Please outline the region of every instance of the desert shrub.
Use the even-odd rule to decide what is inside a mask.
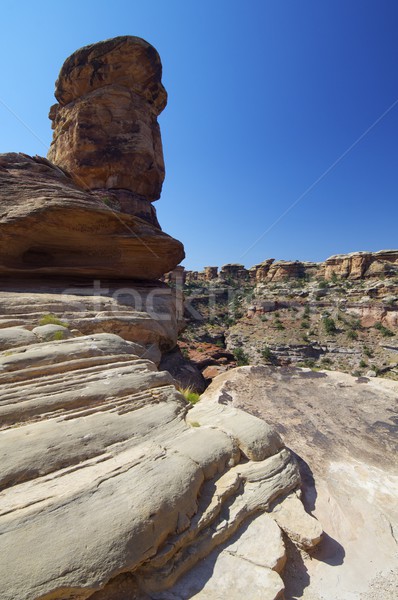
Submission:
[[[361,320],[359,319],[353,319],[350,324],[351,328],[357,330],[361,329],[362,328],[361,324]]]
[[[365,368],[369,365],[366,363],[367,362],[362,359],[359,364],[359,367],[361,368]]]
[[[367,357],[372,358],[374,355],[373,351],[368,347],[364,345],[363,352]]]
[[[300,327],[304,329],[308,329],[310,328],[310,324],[309,324],[308,320],[303,319],[300,325]]]
[[[192,387],[187,387],[185,388],[178,388],[179,391],[190,404],[196,404],[199,400],[201,395],[193,391]]]
[[[320,364],[323,366],[330,366],[332,364],[332,360],[328,357],[326,357],[322,359]]]
[[[39,325],[42,325],[53,324],[62,326],[67,327],[67,324],[62,321],[57,317],[53,314],[49,313],[50,314],[45,314],[41,317],[39,321]]]
[[[326,333],[329,334],[333,334],[337,333],[337,330],[336,325],[334,319],[328,316],[326,316],[323,320],[323,325]]]
[[[358,336],[355,330],[351,329],[350,328],[347,332],[347,335],[348,339],[353,340],[357,340],[358,338]]]
[[[396,334],[389,329],[383,325],[379,322],[374,325],[375,329],[379,330],[381,334],[385,337],[392,337]]]
[[[311,359],[307,359],[300,362],[300,366],[310,368],[314,368],[316,364],[316,361]]]
[[[274,356],[272,352],[268,346],[264,346],[264,347],[261,352],[261,354],[262,358],[266,361],[270,361],[272,360]]]
[[[278,319],[276,319],[275,324],[276,329],[279,330],[284,330],[285,328],[282,322]]]
[[[249,358],[242,348],[238,347],[233,350],[233,353],[235,357],[238,366],[245,366],[249,364]]]
[[[53,340],[55,341],[59,341],[64,339],[65,337],[65,332],[61,330],[60,331],[56,331],[53,336]]]
[[[187,347],[180,347],[181,354],[182,354],[184,358],[189,359],[189,351]]]

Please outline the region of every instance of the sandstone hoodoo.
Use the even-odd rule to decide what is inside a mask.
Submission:
[[[162,355],[175,348],[181,325],[181,291],[155,279],[174,269],[184,255],[182,244],[161,232],[151,202],[159,197],[165,172],[157,116],[166,104],[159,56],[152,46],[138,38],[125,36],[79,49],[64,63],[55,90],[59,104],[51,109],[55,136],[48,159],[13,153],[0,155],[0,352],[0,596],[1,600],[158,600],[176,596],[168,589],[192,574],[191,592],[177,592],[177,597],[198,597],[239,599],[250,581],[248,598],[280,599],[284,586],[280,573],[288,559],[282,534],[306,551],[319,544],[322,532],[319,522],[305,511],[300,492],[301,480],[297,462],[279,434],[265,422],[226,403],[225,396],[204,398],[194,408],[178,390],[170,371],[157,371]],[[219,562],[209,588],[203,585],[208,576],[194,569],[197,562],[216,552]],[[243,271],[237,265],[223,271],[226,278]],[[169,280],[174,285],[184,277],[182,267]],[[207,275],[211,279],[218,269],[210,268]]]
[[[125,36],[83,48],[72,55],[63,65],[56,87],[56,96],[59,102],[50,112],[54,127],[54,138],[47,159],[12,153],[0,155],[0,275],[49,275],[143,279],[156,279],[175,267],[185,257],[182,244],[161,231],[152,202],[159,198],[164,177],[164,166],[161,140],[157,116],[166,104],[166,93],[161,83],[161,65],[159,56],[152,46],[139,38]]]
[[[130,191],[133,199],[148,202],[159,199],[165,172],[161,139],[157,116],[165,108],[167,100],[166,92],[161,82],[162,68],[159,55],[151,45],[137,37],[123,36],[88,46],[78,50],[65,61],[57,80],[55,93],[58,103],[51,108],[50,115],[53,124],[54,134],[48,158],[69,172],[79,185],[87,189],[103,188]]]

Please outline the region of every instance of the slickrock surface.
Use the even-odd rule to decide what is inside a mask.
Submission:
[[[1,600],[113,598],[154,598],[195,564],[233,535],[245,520],[266,510],[270,517],[261,517],[257,525],[270,534],[262,540],[262,563],[256,567],[255,591],[276,599],[284,585],[278,574],[285,561],[279,526],[305,548],[317,544],[321,531],[319,524],[306,513],[296,494],[301,481],[297,467],[278,434],[262,421],[250,415],[210,400],[190,410],[182,395],[178,393],[168,372],[158,372],[143,347],[112,334],[100,333],[58,341],[35,343],[5,351],[0,356],[0,450],[2,466],[0,482],[0,553],[8,559],[0,561]],[[235,564],[250,566],[251,544],[245,538],[235,541],[225,567],[235,574],[223,588],[229,595],[237,575]],[[289,512],[290,504],[296,505],[294,517]]]
[[[140,38],[131,36],[121,36],[79,49],[65,61],[56,83],[55,95],[59,103],[51,108],[50,117],[53,122],[54,135],[48,158],[53,162],[70,172],[77,183],[88,190],[101,188],[129,190],[139,198],[151,201],[159,198],[165,173],[161,139],[157,116],[166,107],[167,97],[166,92],[161,82],[162,68],[159,55],[152,46]]]
[[[285,597],[313,600],[346,600],[395,599],[398,582],[398,504],[397,434],[398,383],[377,378],[355,378],[338,372],[314,372],[303,369],[264,367],[241,367],[217,377],[205,393],[206,399],[218,398],[226,409],[232,407],[241,408],[265,419],[282,434],[288,447],[300,456],[299,463],[304,485],[304,501],[307,507],[322,523],[325,533],[323,539],[310,560],[292,547],[288,549],[289,560],[283,577],[286,585]]]
[[[123,281],[110,280],[92,281],[50,278],[39,281],[32,280],[12,281],[7,279],[0,282],[0,350],[5,350],[18,345],[36,343],[50,335],[49,328],[55,328],[62,331],[66,327],[80,335],[105,332],[120,335],[126,340],[136,342],[145,347],[149,358],[158,364],[162,353],[170,350],[175,347],[178,334],[183,326],[181,295],[160,282],[153,284],[148,283],[132,286]],[[58,323],[45,325],[45,331],[40,326],[41,322],[54,321],[54,317]],[[66,334],[62,332],[61,340]]]
[[[45,159],[13,153],[0,155],[0,276],[44,276],[109,277],[143,279],[157,279],[184,257],[183,245],[161,231],[158,227],[136,216],[123,212],[117,198],[110,194],[105,198],[98,193],[84,191],[59,169]]]

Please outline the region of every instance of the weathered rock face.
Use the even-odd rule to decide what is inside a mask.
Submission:
[[[56,84],[55,95],[59,104],[52,106],[50,117],[53,123],[54,135],[48,158],[69,172],[77,184],[86,189],[120,189],[130,191],[134,197],[148,201],[159,199],[165,172],[161,140],[157,117],[166,105],[167,97],[161,82],[162,69],[159,55],[151,45],[138,37],[122,36],[79,49],[65,61]]]
[[[396,420],[398,383],[379,379],[356,378],[339,372],[314,372],[304,369],[264,367],[241,367],[216,378],[206,392],[206,398],[223,398],[225,407],[240,408],[267,419],[283,436],[288,446],[300,457],[299,464],[303,482],[303,498],[307,509],[320,519],[325,531],[324,537],[310,560],[304,555],[288,562],[284,575],[286,598],[320,599],[331,600],[350,598],[354,600],[386,598],[393,600],[396,594],[398,578],[398,558],[396,550],[398,519],[397,501],[398,491]],[[218,571],[217,562],[214,566],[213,587]],[[195,581],[195,571],[188,575]],[[251,530],[255,536],[256,522]],[[284,520],[281,513],[279,524]]]
[[[383,250],[378,252],[357,252],[345,255],[336,255],[329,258],[323,263],[321,271],[326,280],[336,276],[343,278],[356,279],[394,275],[398,274],[398,250]]]
[[[184,255],[182,244],[161,231],[155,226],[135,216],[123,213],[115,195],[109,195],[105,198],[99,194],[81,189],[61,170],[42,158],[11,153],[0,155],[0,276],[43,275],[145,279],[156,279],[179,263]]]
[[[90,46],[77,51],[65,62],[57,82],[56,93],[59,104],[52,108],[51,114],[54,121],[54,138],[49,154],[51,160],[14,153],[0,155],[0,275],[45,275],[142,279],[147,280],[156,279],[174,268],[184,257],[183,245],[161,231],[151,201],[159,198],[164,175],[164,168],[160,133],[156,118],[166,103],[166,94],[161,82],[161,62],[154,48],[139,38],[125,36]]]
[[[266,278],[267,281],[280,281],[292,279],[301,279],[315,273],[318,267],[317,263],[305,263],[298,261],[276,261],[270,265]]]
[[[297,496],[300,483],[298,467],[277,433],[262,420],[225,405],[224,399],[206,399],[192,410],[175,388],[170,374],[157,371],[146,348],[113,334],[101,333],[54,341],[17,346],[0,354],[1,431],[0,452],[2,458],[0,516],[0,551],[3,558],[0,568],[0,595],[2,600],[69,599],[155,598],[204,557],[229,539],[247,519],[265,513],[259,525],[268,536],[262,539],[263,562],[256,572],[256,589],[272,600],[279,597],[284,585],[278,574],[286,561],[280,530],[286,531],[299,545],[308,548],[319,542],[321,531],[319,524],[307,514]],[[253,550],[249,540],[235,541],[237,558],[229,568],[249,566]],[[234,599],[234,579],[223,591]]]
[[[24,344],[37,343],[41,338],[40,325],[47,320],[64,323],[71,330],[76,331],[78,335],[85,335],[104,332],[118,334],[126,340],[138,343],[144,347],[152,361],[159,363],[161,354],[175,348],[178,334],[184,325],[182,314],[183,310],[181,293],[159,283],[128,286],[126,282],[108,281],[85,282],[81,280],[52,278],[39,282],[35,280],[25,280],[18,282],[7,280],[0,282],[0,351]]]

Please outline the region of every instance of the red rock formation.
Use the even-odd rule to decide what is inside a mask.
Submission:
[[[175,266],[184,256],[182,244],[141,219],[119,211],[116,199],[110,195],[106,203],[97,194],[84,191],[60,170],[44,159],[11,153],[0,155],[0,275],[23,276],[41,275],[74,276],[144,279],[155,279]]]
[[[56,84],[55,95],[59,103],[52,107],[49,116],[53,123],[54,134],[48,157],[51,161],[68,171],[79,185],[87,189],[129,190],[135,199],[150,201],[159,199],[165,173],[160,130],[156,118],[166,105],[167,96],[161,81],[162,68],[158,53],[150,44],[137,37],[123,36],[88,46],[78,50],[65,61]]]
[[[49,155],[50,160],[13,153],[0,156],[0,275],[45,275],[145,279],[154,279],[173,269],[184,257],[183,244],[161,232],[151,201],[159,198],[164,176],[163,154],[157,117],[166,104],[166,93],[161,83],[161,62],[155,49],[139,37],[124,36],[82,48],[65,61],[56,84],[56,94],[59,104],[52,107],[50,115],[53,120],[54,136]]]
[[[377,277],[398,274],[398,250],[383,250],[376,252],[359,252],[343,255],[336,255],[331,257],[326,260],[322,267],[322,273],[326,280],[336,276],[340,278],[358,279],[370,277]]]

